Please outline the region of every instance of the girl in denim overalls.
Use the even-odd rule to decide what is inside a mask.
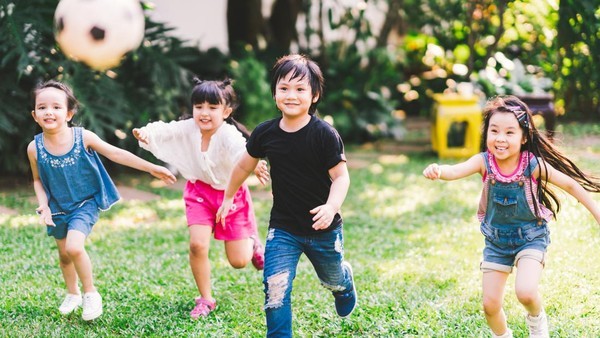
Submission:
[[[512,332],[508,327],[502,304],[506,281],[514,266],[518,267],[514,291],[527,311],[526,321],[531,337],[549,337],[548,322],[538,290],[547,247],[550,241],[547,223],[560,210],[560,203],[556,195],[547,187],[548,182],[569,193],[587,208],[600,224],[600,210],[587,192],[600,192],[599,178],[584,174],[574,163],[559,152],[557,148],[539,133],[533,124],[530,110],[522,101],[512,95],[490,99],[484,110],[482,149],[487,149],[464,162],[454,165],[431,164],[422,172],[427,179],[455,180],[477,173],[482,174],[484,186],[479,206],[478,217],[485,240],[481,269],[483,273],[483,302],[485,315],[494,337],[512,337]]]
[[[67,289],[67,295],[58,310],[63,314],[69,314],[83,304],[82,319],[87,320],[95,319],[102,314],[102,299],[93,282],[91,261],[84,247],[84,242],[98,219],[99,211],[108,209],[119,200],[118,192],[99,158],[98,153],[103,155],[115,162],[147,172],[169,184],[175,182],[175,176],[167,169],[144,160],[127,151],[113,146],[103,141],[94,133],[79,127],[70,127],[71,121],[77,110],[78,103],[71,89],[62,83],[51,80],[38,86],[33,92],[34,104],[33,117],[42,130],[28,146],[27,151],[33,176],[33,184],[39,207],[35,210],[40,216],[40,222],[47,225],[47,234],[55,238],[59,252],[60,266]],[[79,293],[78,278],[81,282],[84,294]]]

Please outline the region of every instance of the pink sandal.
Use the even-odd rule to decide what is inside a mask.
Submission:
[[[252,238],[254,242],[253,249],[252,263],[255,268],[260,271],[264,269],[264,248],[257,236],[253,236],[249,237]]]
[[[200,317],[205,317],[214,310],[215,310],[216,306],[216,301],[209,301],[200,297],[194,299],[196,304],[194,308],[190,313],[191,318],[193,319],[197,319]]]

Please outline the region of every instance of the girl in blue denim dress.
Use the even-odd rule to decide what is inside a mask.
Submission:
[[[79,127],[70,127],[71,121],[77,110],[78,103],[71,89],[61,82],[48,81],[38,86],[33,93],[33,118],[42,130],[28,146],[27,151],[33,177],[33,185],[39,207],[35,210],[40,216],[40,223],[47,225],[47,234],[55,238],[59,252],[60,266],[67,290],[67,295],[58,310],[63,314],[68,314],[83,306],[82,316],[83,320],[93,320],[102,314],[102,299],[93,282],[91,261],[84,247],[84,242],[98,219],[99,210],[106,210],[119,200],[119,194],[97,154],[100,153],[113,161],[136,169],[145,171],[169,184],[174,183],[177,178],[167,169],[144,160],[125,150],[115,147],[103,141],[94,133]],[[78,279],[82,282],[83,298],[78,285]]]
[[[502,307],[504,290],[507,279],[513,268],[517,267],[515,290],[518,299],[527,311],[526,321],[531,337],[549,337],[548,322],[538,290],[547,247],[550,242],[548,223],[560,209],[560,201],[548,186],[548,182],[569,193],[587,208],[600,224],[600,210],[588,192],[600,192],[600,182],[598,178],[584,173],[537,130],[532,122],[532,115],[526,104],[514,96],[501,96],[489,100],[484,109],[484,115],[482,147],[485,151],[472,157],[466,161],[455,165],[431,164],[422,172],[427,179],[457,180],[479,172],[483,178],[483,189],[478,211],[478,218],[481,223],[481,231],[485,238],[485,245],[481,267],[483,274],[483,303],[486,319],[494,337],[512,337],[512,331],[508,328],[505,314]]]

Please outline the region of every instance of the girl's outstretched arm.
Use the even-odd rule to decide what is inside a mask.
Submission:
[[[584,205],[593,216],[599,225],[600,223],[600,209],[593,199],[591,198],[591,194],[582,187],[577,181],[554,168],[549,163],[542,164],[541,159],[537,159],[540,163],[536,169],[535,175],[558,187],[571,195]],[[547,171],[542,169],[547,168]]]
[[[91,131],[85,130],[83,135],[83,139],[85,147],[90,148],[114,162],[136,169],[147,172],[168,184],[173,184],[176,180],[175,176],[166,168],[152,163],[141,158],[126,150],[114,146],[104,141]]]
[[[423,174],[427,179],[434,180],[438,179],[447,180],[454,180],[466,177],[476,173],[484,174],[485,167],[483,158],[481,154],[477,154],[463,162],[453,165],[440,165],[436,163],[433,163],[429,165],[424,169]]]
[[[33,184],[34,190],[38,204],[38,208],[36,208],[36,213],[40,214],[40,223],[46,225],[55,226],[51,215],[51,211],[48,205],[48,197],[40,179],[38,170],[37,165],[37,154],[35,146],[35,141],[32,141],[27,148],[27,152],[33,177]]]

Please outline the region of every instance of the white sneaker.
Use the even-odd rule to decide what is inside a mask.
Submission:
[[[91,292],[83,294],[83,309],[82,316],[83,320],[89,321],[98,318],[103,312],[102,302],[102,298],[100,294],[96,292]]]
[[[544,310],[543,309],[538,316],[534,317],[527,315],[526,318],[526,322],[528,326],[531,338],[549,338],[548,320]]]
[[[70,314],[71,312],[75,311],[78,307],[82,305],[82,298],[81,294],[67,294],[67,295],[62,303],[59,308],[60,313],[64,315]]]

